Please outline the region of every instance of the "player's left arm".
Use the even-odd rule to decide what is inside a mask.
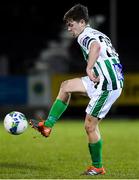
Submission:
[[[87,74],[92,81],[97,82],[99,81],[99,77],[96,77],[94,73],[92,72],[92,68],[93,68],[95,63],[99,56],[100,50],[100,44],[96,41],[95,41],[91,43],[89,52],[88,61],[86,69]]]

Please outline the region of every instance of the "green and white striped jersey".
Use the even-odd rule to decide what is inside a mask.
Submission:
[[[88,25],[80,35],[79,35],[77,40],[79,44],[81,47],[85,60],[87,61],[91,43],[95,41],[97,41],[100,45],[100,52],[99,57],[96,62],[93,68],[94,73],[98,76],[100,77],[100,81],[97,87],[97,89],[106,90],[115,90],[123,87],[123,77],[122,66],[118,57],[119,56],[112,45],[111,40],[104,34],[99,31],[94,29],[89,26]]]

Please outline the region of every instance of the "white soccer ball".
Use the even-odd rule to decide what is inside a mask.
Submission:
[[[6,130],[7,131],[11,134],[16,135],[22,134],[27,128],[28,126],[28,122],[24,114],[20,112],[16,111],[14,111],[9,113],[5,116],[4,121],[4,126]]]

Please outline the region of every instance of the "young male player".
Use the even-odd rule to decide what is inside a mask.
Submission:
[[[110,39],[103,33],[90,27],[89,23],[89,19],[88,10],[84,5],[78,4],[74,6],[64,14],[64,21],[67,27],[67,29],[77,40],[82,50],[85,60],[87,64],[86,69],[87,76],[67,80],[62,83],[57,97],[50,110],[47,120],[39,122],[35,120],[31,120],[31,125],[39,131],[43,136],[47,137],[49,136],[54,125],[68,106],[70,99],[72,93],[77,92],[87,94],[90,99],[89,103],[86,108],[85,127],[86,132],[88,137],[88,146],[91,157],[92,165],[83,173],[87,175],[92,175],[105,174],[105,170],[102,164],[102,140],[99,129],[99,125],[100,121],[104,118],[110,109],[112,105],[117,99],[120,95],[123,87],[123,79],[122,66],[119,59],[118,54],[113,47]]]

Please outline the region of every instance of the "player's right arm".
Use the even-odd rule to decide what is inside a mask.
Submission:
[[[95,63],[96,63],[97,60],[99,56],[100,50],[100,44],[96,41],[95,41],[91,43],[89,51],[88,60],[86,70],[86,72],[89,77],[93,82],[97,82],[99,81],[99,77],[96,77],[94,73],[92,71],[93,68]]]

